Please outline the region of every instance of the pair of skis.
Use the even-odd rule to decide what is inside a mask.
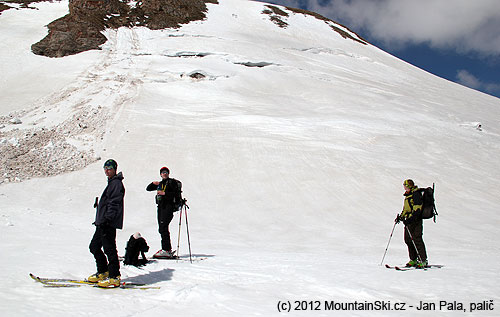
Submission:
[[[391,266],[387,264],[385,264],[385,267],[389,269],[394,269],[398,271],[418,270],[426,270],[434,268],[440,268],[443,266],[441,265],[428,265],[424,267],[421,268],[417,267],[410,267],[402,266],[404,267],[396,266]]]
[[[156,260],[167,260],[179,262],[197,262],[202,261],[208,259],[209,256],[193,256],[190,258],[186,258],[186,256],[177,256],[175,255],[171,257],[170,256],[162,257],[158,257],[153,256],[145,258],[149,261],[148,262],[142,265],[146,265]],[[122,261],[124,260],[124,256],[119,256],[119,260]]]
[[[81,280],[61,278],[47,278],[39,277],[31,273],[30,272],[30,277],[34,280],[44,285],[44,287],[60,288],[63,287],[79,287],[84,285],[88,285],[93,287],[97,287],[102,288],[95,283],[90,282],[86,280]],[[147,284],[127,282],[122,282],[118,288],[127,289],[159,289],[160,287],[147,286]]]

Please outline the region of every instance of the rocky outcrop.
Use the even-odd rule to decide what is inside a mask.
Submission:
[[[345,26],[341,24],[323,16],[315,12],[310,11],[291,7],[287,7],[285,8],[295,13],[307,15],[315,17],[316,19],[324,21],[327,24],[336,32],[340,34],[344,39],[349,39],[360,43],[368,46],[368,42],[362,37]],[[340,26],[350,32],[347,32],[337,26]],[[351,35],[354,34],[355,36]]]
[[[3,4],[5,3],[0,3],[0,14],[4,11],[10,9],[11,7],[7,5]]]
[[[101,32],[106,28],[113,28],[137,26],[142,26],[154,29],[174,28],[189,22],[204,19],[206,10],[206,2],[217,4],[217,0],[143,0],[133,4],[119,0],[69,0],[69,14],[49,24],[49,34],[39,42],[32,45],[33,53],[50,57],[60,57],[94,49],[99,49],[99,46],[106,42],[106,38]]]
[[[148,1],[144,1],[141,6],[138,7],[136,11],[144,16],[144,25],[152,29],[159,29],[177,27],[182,24],[197,20],[201,20],[205,18],[206,6],[204,0],[193,0],[189,1],[183,0],[150,0]]]

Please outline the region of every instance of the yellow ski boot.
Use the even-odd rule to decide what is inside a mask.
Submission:
[[[104,288],[113,288],[120,287],[121,281],[121,280],[120,276],[116,276],[118,277],[112,278],[110,277],[104,280],[98,282],[97,286]]]
[[[88,277],[87,280],[92,283],[97,283],[100,281],[107,279],[109,275],[109,272],[106,272],[102,273],[96,273]]]

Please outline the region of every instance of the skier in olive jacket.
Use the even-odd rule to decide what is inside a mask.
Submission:
[[[97,273],[88,278],[89,281],[97,283],[102,287],[118,287],[120,284],[120,269],[118,255],[116,245],[116,229],[122,229],[123,225],[124,209],[124,199],[125,189],[122,182],[123,178],[122,172],[116,174],[117,162],[111,159],[105,162],[104,167],[105,174],[108,178],[108,183],[102,194],[97,206],[95,222],[96,230],[89,246],[90,251],[95,257],[97,269]]]
[[[425,267],[427,264],[427,255],[425,245],[423,239],[423,221],[421,215],[423,201],[422,200],[422,196],[418,188],[411,179],[406,179],[403,184],[405,191],[404,196],[405,196],[403,208],[401,214],[397,216],[396,221],[403,221],[405,227],[404,240],[407,245],[410,259],[406,266],[410,266]]]

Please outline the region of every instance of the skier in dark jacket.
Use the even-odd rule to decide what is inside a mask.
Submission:
[[[89,277],[88,280],[95,283],[102,287],[116,287],[120,286],[120,277],[119,262],[116,244],[116,229],[122,229],[123,225],[124,209],[124,199],[125,189],[122,182],[123,178],[122,172],[116,174],[117,162],[111,159],[105,162],[104,167],[105,174],[108,178],[108,183],[102,194],[97,206],[95,222],[96,230],[89,246],[90,251],[95,257],[97,269],[97,273]]]
[[[426,248],[423,239],[423,221],[421,215],[423,201],[422,200],[422,196],[418,188],[411,179],[406,179],[403,184],[405,191],[404,195],[405,197],[402,213],[396,217],[396,222],[403,221],[405,227],[404,240],[407,245],[409,254],[410,261],[405,266],[415,266],[421,268],[427,266],[427,257]]]
[[[165,167],[160,168],[160,173],[162,180],[160,181],[154,181],[146,187],[146,191],[156,191],[157,215],[159,232],[161,236],[161,249],[152,257],[157,258],[174,258],[174,253],[172,249],[169,229],[169,225],[173,218],[174,208],[174,201],[178,192],[177,182],[169,177],[169,169]]]

